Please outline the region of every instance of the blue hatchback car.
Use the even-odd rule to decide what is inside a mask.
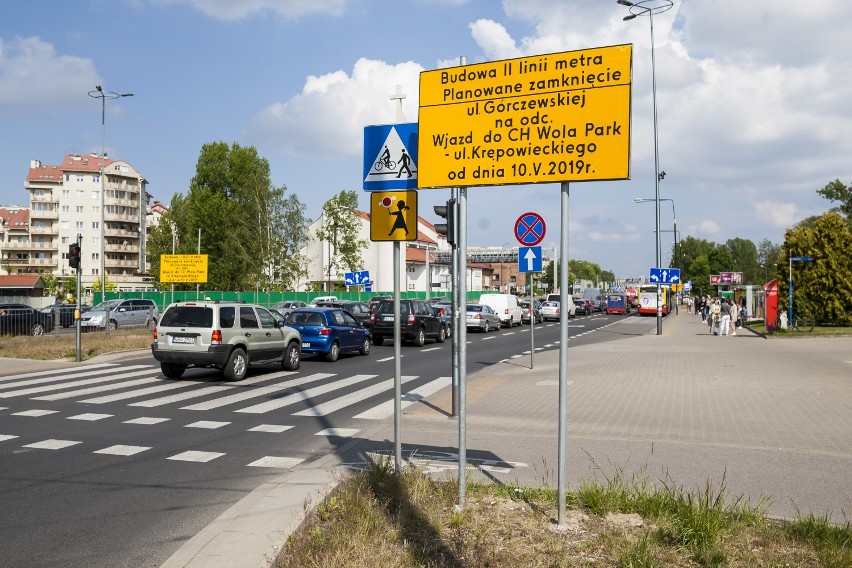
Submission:
[[[327,361],[335,362],[341,353],[352,352],[357,352],[365,356],[369,354],[372,342],[370,332],[351,314],[342,308],[318,307],[316,308],[297,308],[290,312],[286,319],[286,325],[295,329],[300,332],[302,343],[301,350],[303,354],[308,353],[322,354]]]

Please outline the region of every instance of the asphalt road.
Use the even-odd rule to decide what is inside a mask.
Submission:
[[[289,468],[315,460],[349,442],[370,421],[387,419],[393,415],[393,343],[373,349],[369,357],[345,356],[334,364],[306,357],[297,372],[283,372],[279,366],[254,367],[245,381],[228,384],[216,370],[189,370],[179,382],[165,379],[150,354],[136,352],[109,363],[23,375],[0,375],[0,487],[4,503],[0,517],[4,564],[19,567],[56,566],[77,567],[160,566],[178,547],[251,490]],[[402,346],[403,392],[424,398],[451,384],[451,342],[427,344],[422,348]],[[467,333],[468,374],[500,361],[529,362],[530,328],[526,326],[487,333]],[[572,345],[614,340],[647,332],[654,324],[653,318],[595,315],[569,320]],[[535,349],[558,349],[559,324],[537,324],[535,331]]]

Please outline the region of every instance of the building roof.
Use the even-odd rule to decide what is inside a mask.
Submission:
[[[27,231],[29,227],[29,209],[14,209],[0,208],[0,222],[6,230],[22,230]]]
[[[13,275],[6,275],[0,276],[0,289],[23,289],[44,288],[44,284],[39,274],[17,274]]]
[[[60,168],[62,171],[79,172],[88,172],[99,173],[101,169],[101,158],[97,154],[93,154],[82,156],[74,154],[66,154]],[[105,168],[112,164],[113,160],[105,156],[103,167]]]

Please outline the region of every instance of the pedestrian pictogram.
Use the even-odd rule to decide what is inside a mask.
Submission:
[[[517,240],[523,245],[532,247],[539,244],[544,238],[546,231],[546,225],[543,218],[538,213],[528,212],[520,216],[517,220],[515,226],[515,235]]]
[[[417,185],[417,122],[391,125],[369,126],[364,128],[364,156],[363,171],[364,175],[363,186],[366,191],[382,191],[392,189],[415,189]]]
[[[397,192],[373,192],[371,196],[370,223],[370,237],[372,241],[412,241],[417,239],[418,226],[417,221],[417,191],[399,191]]]

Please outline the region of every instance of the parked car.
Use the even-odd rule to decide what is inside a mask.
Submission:
[[[286,324],[300,333],[301,337],[301,347],[302,353],[312,353],[323,356],[329,362],[337,361],[341,353],[357,352],[365,356],[369,354],[372,344],[370,332],[350,312],[338,307],[295,308],[286,318]]]
[[[522,317],[522,311],[518,304],[518,298],[512,294],[482,294],[479,299],[479,304],[484,305],[488,305],[499,315],[502,326],[511,327],[517,325],[521,325]]]
[[[276,311],[280,314],[285,317],[294,309],[298,308],[307,307],[308,305],[306,302],[294,300],[290,300],[288,301],[284,301],[277,303],[272,306],[272,309]]]
[[[315,298],[310,302],[309,306],[314,306],[314,307],[320,303],[327,302],[331,302],[338,301],[338,298],[335,296],[320,296]]]
[[[59,325],[64,328],[75,326],[75,321],[76,304],[61,304],[57,303],[46,307],[41,310],[42,312],[50,315],[54,320],[54,325],[56,322],[56,316],[57,310],[59,315]],[[80,308],[80,312],[82,313],[91,309],[91,306],[83,304]]]
[[[530,312],[530,300],[520,300],[519,305],[523,311],[521,319],[522,323],[529,324],[531,320],[538,324],[543,321],[540,309],[541,303],[537,301],[533,301],[532,318]]]
[[[103,330],[107,325],[111,331],[119,328],[142,327],[151,327],[156,326],[159,319],[159,311],[157,305],[152,299],[118,299],[108,300],[99,304],[88,311],[80,314],[81,328],[86,329],[98,328]],[[109,319],[107,322],[107,311],[109,311]]]
[[[169,378],[180,378],[188,366],[221,368],[227,380],[243,380],[250,364],[279,362],[285,370],[297,370],[300,364],[301,338],[297,331],[284,325],[281,319],[264,307],[238,302],[195,301],[174,303],[167,307],[159,324],[154,330],[151,347],[154,358],[160,362],[163,374]]]
[[[492,329],[497,330],[501,330],[501,321],[499,316],[490,306],[482,304],[467,304],[466,325],[468,329],[477,329],[485,333]]]
[[[53,315],[42,312],[24,304],[5,303],[0,305],[0,335],[27,335],[40,336],[53,330],[54,326],[54,322]]]
[[[371,327],[371,312],[368,304],[363,302],[344,300],[340,300],[335,302],[322,302],[317,305],[317,307],[334,307],[341,308],[347,311],[357,319],[362,326],[369,328]]]
[[[400,331],[402,341],[408,340],[421,347],[427,338],[433,338],[439,343],[443,343],[447,336],[447,330],[442,320],[425,301],[414,299],[400,300]],[[372,309],[372,322],[373,342],[377,345],[382,345],[386,338],[392,339],[394,335],[394,302],[385,300],[374,305]]]

